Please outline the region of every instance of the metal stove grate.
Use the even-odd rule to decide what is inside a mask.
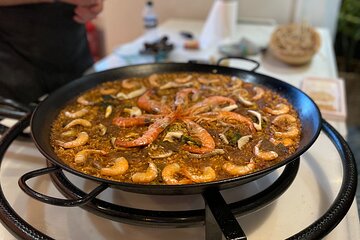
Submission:
[[[257,209],[272,201],[283,193],[292,182],[296,175],[299,165],[299,159],[287,165],[279,178],[268,188],[259,193],[248,198],[228,205],[226,204],[219,191],[210,191],[203,194],[204,199],[208,199],[205,205],[205,209],[192,210],[188,211],[156,211],[135,209],[112,204],[95,198],[83,205],[84,208],[103,217],[122,222],[133,224],[142,224],[146,226],[156,225],[160,225],[176,227],[183,226],[192,226],[195,224],[205,224],[206,239],[221,239],[223,235],[228,239],[247,239],[241,228],[236,221],[235,215],[240,215]],[[288,239],[319,239],[325,236],[341,221],[348,211],[354,198],[357,184],[357,172],[353,154],[345,141],[335,129],[324,120],[323,123],[323,130],[337,148],[343,164],[343,180],[340,191],[333,203],[325,214],[316,221],[300,232]],[[52,239],[52,238],[34,228],[20,217],[10,205],[7,201],[1,189],[0,183],[0,217],[3,222],[15,236],[25,239]],[[82,198],[86,194],[72,184],[65,176],[62,171],[56,171],[51,174],[54,185],[67,197],[72,198]],[[29,113],[14,126],[5,133],[0,140],[0,165],[7,149],[13,140],[29,125],[31,114]]]

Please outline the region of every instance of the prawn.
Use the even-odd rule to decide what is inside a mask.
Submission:
[[[122,157],[115,159],[114,165],[110,167],[102,168],[100,170],[100,174],[108,176],[115,176],[124,174],[128,169],[129,165],[127,159],[123,157]]]
[[[264,160],[270,161],[275,159],[279,156],[278,155],[275,151],[262,151],[260,150],[260,146],[262,142],[262,140],[261,140],[255,145],[254,150],[254,154],[258,157]]]
[[[256,166],[254,161],[251,158],[251,160],[248,164],[244,165],[237,165],[233,163],[227,162],[223,164],[222,169],[228,173],[232,175],[244,175],[254,171]]]
[[[131,178],[133,182],[138,183],[148,183],[154,180],[158,175],[158,170],[155,164],[150,162],[148,167],[146,171],[144,172],[138,172],[132,175]]]
[[[195,137],[199,138],[201,142],[201,147],[187,145],[182,147],[183,149],[184,150],[193,153],[197,153],[202,154],[212,152],[215,148],[215,142],[211,135],[202,127],[196,123],[190,120],[185,119],[184,122],[186,123],[189,130],[191,134],[195,135]]]
[[[63,114],[66,114],[64,115],[70,118],[79,118],[83,116],[89,112],[89,110],[85,108],[83,108],[75,112],[71,112],[67,111]]]
[[[85,145],[87,142],[89,138],[89,135],[85,132],[80,132],[75,140],[67,142],[65,142],[57,140],[56,143],[60,146],[66,148],[73,148]]]
[[[167,126],[173,122],[174,118],[173,116],[166,116],[166,117],[158,119],[152,124],[151,124],[146,132],[140,137],[134,140],[130,141],[126,141],[118,139],[115,140],[115,146],[120,147],[134,147],[147,145],[153,142],[157,137]]]
[[[87,121],[89,120],[83,119],[75,119],[73,120],[64,127],[64,129],[68,129],[76,125],[81,125],[85,127],[90,127],[92,126],[91,122]]]
[[[277,131],[274,133],[275,137],[282,138],[293,138],[299,135],[300,134],[300,130],[298,128],[295,124],[296,122],[296,118],[293,116],[289,114],[284,114],[282,115],[276,116],[272,122],[274,125],[287,130],[284,132]]]
[[[264,89],[260,87],[254,87],[253,89],[255,92],[255,94],[252,98],[252,100],[258,100],[262,98],[265,93]]]
[[[264,110],[265,111],[273,115],[279,115],[288,113],[290,111],[290,107],[288,105],[281,103],[280,103],[275,106],[275,109],[272,109],[268,107],[265,107]]]
[[[183,89],[177,92],[174,105],[176,106],[174,107],[180,108],[180,107],[188,105],[188,100],[189,102],[188,95],[192,93],[194,97],[200,91],[194,88],[185,88],[187,89]]]
[[[218,120],[231,121],[236,121],[244,124],[247,125],[251,132],[251,133],[255,133],[256,131],[255,126],[254,128],[253,122],[249,118],[242,115],[241,114],[227,111],[217,111],[219,112],[214,112],[204,113],[199,116],[201,117],[215,117],[217,121]],[[204,120],[208,120],[205,118],[204,118]]]
[[[151,113],[166,113],[170,112],[170,108],[166,105],[160,103],[160,102],[153,100],[150,99],[150,95],[151,96],[153,92],[152,90],[149,90],[146,92],[138,99],[137,103],[138,107],[139,107],[144,110]]]
[[[131,99],[139,96],[145,93],[147,89],[146,88],[146,87],[142,85],[141,88],[135,90],[131,92],[126,94],[127,93],[119,92],[116,96],[117,98],[124,99]]]
[[[97,154],[106,155],[107,153],[106,151],[93,149],[85,149],[80,151],[75,155],[74,161],[78,164],[83,163],[87,160],[87,159],[90,154]]]
[[[202,113],[207,112],[218,106],[225,104],[233,105],[236,104],[235,100],[231,98],[220,96],[212,96],[207,98],[202,101],[197,103],[188,109],[187,112],[193,115],[196,115]]]
[[[202,173],[200,174],[196,174],[192,173],[189,169],[185,168],[184,169],[183,171],[184,175],[192,181],[198,183],[207,182],[212,181],[216,179],[216,174],[215,170],[211,167],[208,166],[204,168]]]
[[[181,168],[179,164],[177,163],[166,165],[162,171],[162,178],[166,184],[172,185],[183,184],[190,184],[192,180],[185,178],[180,179],[176,178],[176,175],[181,175]]]
[[[295,143],[291,138],[277,139],[272,138],[268,139],[271,140],[269,141],[276,145],[281,144],[282,144],[286,147],[288,147],[294,145]]]
[[[153,122],[154,122],[154,118],[159,118],[163,116],[159,115],[141,115],[143,116],[135,117],[131,117],[127,118],[123,117],[117,117],[113,118],[112,123],[120,127],[142,126],[149,124]]]
[[[282,138],[293,138],[299,135],[300,133],[299,129],[295,126],[291,126],[287,128],[287,131],[283,132],[279,132],[277,131],[274,133],[275,137]]]
[[[77,102],[80,104],[85,105],[93,105],[96,103],[93,102],[89,102],[91,101],[86,100],[84,96],[81,96],[77,98]]]

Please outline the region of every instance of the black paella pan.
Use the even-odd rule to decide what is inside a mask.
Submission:
[[[318,108],[315,104],[305,93],[293,86],[277,79],[251,71],[234,68],[212,65],[188,63],[161,63],[157,64],[134,65],[109,70],[84,76],[79,79],[72,82],[57,90],[42,102],[38,106],[33,113],[31,121],[31,128],[32,136],[37,147],[40,151],[55,167],[31,173],[24,177],[27,179],[59,169],[68,171],[78,176],[95,181],[104,185],[123,190],[128,191],[147,194],[161,194],[165,195],[182,194],[191,194],[202,193],[209,189],[215,189],[219,190],[237,186],[257,179],[299,158],[316,140],[321,130],[321,116]],[[301,140],[299,147],[294,154],[275,165],[253,173],[228,179],[210,182],[185,185],[159,185],[137,184],[118,182],[104,179],[85,174],[71,168],[62,162],[54,152],[49,140],[51,128],[53,122],[63,107],[71,100],[75,98],[82,93],[104,82],[130,78],[131,77],[142,77],[150,75],[154,73],[174,73],[183,72],[215,73],[239,77],[245,81],[262,85],[276,92],[287,99],[291,103],[298,113],[302,126]]]

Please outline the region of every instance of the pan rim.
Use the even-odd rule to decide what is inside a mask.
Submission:
[[[319,109],[311,98],[305,93],[296,87],[281,80],[263,74],[241,69],[214,65],[187,63],[157,63],[153,64],[145,64],[133,65],[111,69],[86,75],[60,88],[50,95],[42,102],[37,106],[32,115],[30,124],[32,137],[38,150],[45,156],[45,158],[66,171],[81,177],[101,183],[109,184],[109,186],[127,190],[134,188],[135,192],[146,189],[146,193],[153,192],[156,194],[167,194],[176,191],[183,191],[191,193],[195,192],[187,189],[191,188],[197,188],[201,190],[212,187],[223,189],[230,187],[234,184],[242,182],[246,183],[250,181],[254,178],[261,177],[293,161],[298,158],[311,147],[318,137],[321,130],[321,114]],[[225,74],[222,72],[233,72],[247,74],[254,77],[269,79],[267,84],[259,83],[266,86],[266,87],[276,85],[286,89],[290,89],[305,98],[312,107],[312,120],[314,124],[314,129],[310,139],[305,140],[301,139],[305,144],[297,149],[295,153],[280,162],[269,167],[249,174],[203,183],[196,183],[180,185],[160,185],[144,184],[120,182],[106,179],[83,173],[70,167],[61,161],[54,153],[50,154],[48,150],[43,145],[36,127],[35,126],[41,117],[40,115],[51,101],[57,100],[59,95],[61,96],[70,89],[94,79],[103,77],[112,78],[116,72],[126,71],[130,69],[130,73],[140,68],[140,74],[146,70],[159,67],[166,72],[177,72],[186,71],[187,67],[204,69],[204,68],[213,72],[220,72],[220,74]],[[94,86],[87,86],[85,90],[87,90],[105,81],[103,80],[96,81]],[[179,71],[173,71],[172,68],[179,68]],[[65,105],[67,101],[62,101],[61,105]],[[79,94],[72,94],[73,98]],[[60,112],[59,107],[56,112]]]

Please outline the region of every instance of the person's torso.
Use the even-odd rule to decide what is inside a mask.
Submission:
[[[87,43],[86,32],[84,25],[77,23],[73,20],[74,12],[74,6],[66,4],[56,3],[54,4],[36,4],[7,7],[0,7],[0,40],[4,41],[20,55],[31,60],[32,64],[37,67],[42,67],[46,66],[51,71],[65,71],[77,68],[84,68],[85,65],[89,65],[90,56]]]

